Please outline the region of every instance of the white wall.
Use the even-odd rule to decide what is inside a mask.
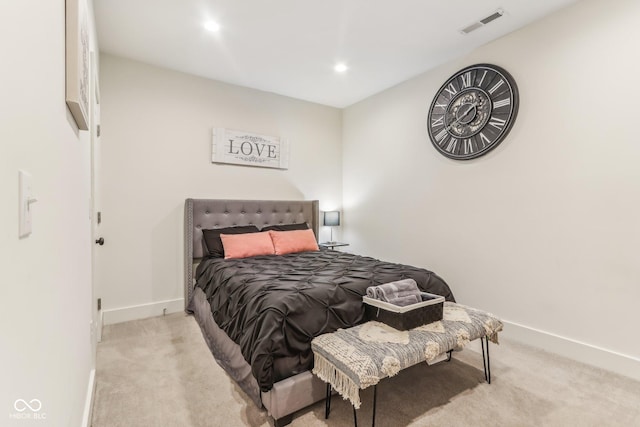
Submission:
[[[100,254],[100,290],[107,323],[161,313],[164,306],[170,311],[183,309],[183,207],[185,198],[278,199],[320,199],[322,210],[338,207],[342,199],[341,130],[341,110],[179,73],[109,55],[101,55],[101,81],[103,216],[102,231],[106,242]],[[282,170],[215,164],[211,163],[211,133],[213,127],[223,127],[282,137],[290,140],[290,169]],[[328,238],[328,230],[322,230],[321,238]],[[146,308],[136,306],[152,304]],[[136,308],[119,310],[131,306]]]
[[[640,299],[640,221],[640,146],[638,136],[638,113],[640,56],[635,45],[640,38],[640,2],[632,0],[581,2],[543,20],[489,44],[464,57],[347,108],[344,113],[343,154],[345,238],[357,252],[431,268],[446,279],[460,302],[489,310],[509,321],[526,326],[508,325],[506,333],[516,331],[541,344],[553,342],[552,334],[565,338],[557,347],[574,347],[565,352],[592,363],[607,359],[635,363],[636,376],[640,376],[640,342],[637,337],[637,304]],[[521,100],[519,116],[509,136],[498,148],[482,158],[466,162],[452,161],[435,152],[427,135],[427,110],[436,91],[450,75],[469,64],[490,62],[508,69],[519,86]],[[598,355],[593,346],[605,350]]]
[[[47,2],[27,0],[15,2],[4,2],[0,16],[2,64],[0,68],[0,166],[0,302],[0,426],[81,426],[93,361],[90,332],[91,310],[91,259],[89,203],[90,197],[90,145],[88,132],[78,131],[65,103],[65,10],[63,1]],[[18,168],[32,174],[34,195],[40,200],[34,205],[33,233],[29,238],[18,239]],[[14,401],[39,399],[43,407],[36,413],[45,420],[21,420],[9,417],[15,413]],[[35,415],[27,410],[22,415]]]

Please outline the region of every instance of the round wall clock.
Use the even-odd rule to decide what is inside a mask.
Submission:
[[[428,115],[428,134],[435,148],[446,157],[458,160],[467,160],[482,156],[500,144],[509,132],[517,116],[519,101],[518,90],[514,80],[508,72],[498,66],[486,64],[477,64],[460,70],[447,80],[437,92],[430,107]]]

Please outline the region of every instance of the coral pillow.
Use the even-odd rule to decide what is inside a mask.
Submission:
[[[247,226],[238,226],[215,229],[202,229],[204,239],[209,253],[209,256],[223,258],[224,256],[224,250],[220,236],[222,234],[236,234],[255,233],[259,232],[258,228],[254,225]]]
[[[258,233],[236,234],[219,234],[224,248],[225,259],[238,258],[242,258],[261,255],[274,255],[274,246],[269,232],[256,232]]]
[[[280,255],[308,251],[318,251],[319,249],[313,230],[309,229],[305,230],[283,231],[267,231],[270,233],[276,255]]]

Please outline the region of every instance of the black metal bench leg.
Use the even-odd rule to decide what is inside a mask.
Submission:
[[[330,413],[331,399],[331,391],[332,387],[330,383],[327,383],[326,397],[325,400],[325,419],[328,419]]]
[[[378,384],[374,385],[373,405],[372,422],[372,427],[375,427],[376,410],[377,402],[377,385]],[[355,406],[353,406],[354,422],[354,426],[357,427],[357,415]]]
[[[354,405],[353,408],[354,422],[354,426],[357,427],[357,418],[356,409]]]
[[[489,338],[487,337],[485,337],[487,348],[487,373],[488,381],[487,379],[488,384],[491,384],[491,374],[490,365],[489,346]]]
[[[447,362],[450,362],[452,358],[452,354],[453,350],[449,350],[447,353],[448,355]]]
[[[372,423],[372,427],[375,427],[376,410],[377,394],[377,385],[378,384],[374,385],[374,389],[373,406]]]
[[[486,359],[485,352],[485,346],[484,337],[481,337],[482,354],[483,360],[483,368],[485,377],[485,381],[487,381]]]
[[[490,358],[489,353],[489,337],[482,337],[481,339],[483,359],[483,364],[485,379],[488,384],[491,384]],[[486,342],[486,358],[485,355],[485,340]]]

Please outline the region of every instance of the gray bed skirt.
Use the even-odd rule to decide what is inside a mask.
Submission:
[[[282,418],[325,398],[326,384],[320,380],[309,371],[304,372],[277,382],[269,392],[261,392],[256,379],[251,372],[251,368],[242,355],[239,346],[229,338],[226,334],[215,322],[212,315],[210,306],[203,291],[199,288],[195,288],[188,306],[187,311],[193,314],[202,331],[204,338],[214,357],[218,363],[251,399],[260,408],[264,406],[267,410],[270,416],[277,420]]]

